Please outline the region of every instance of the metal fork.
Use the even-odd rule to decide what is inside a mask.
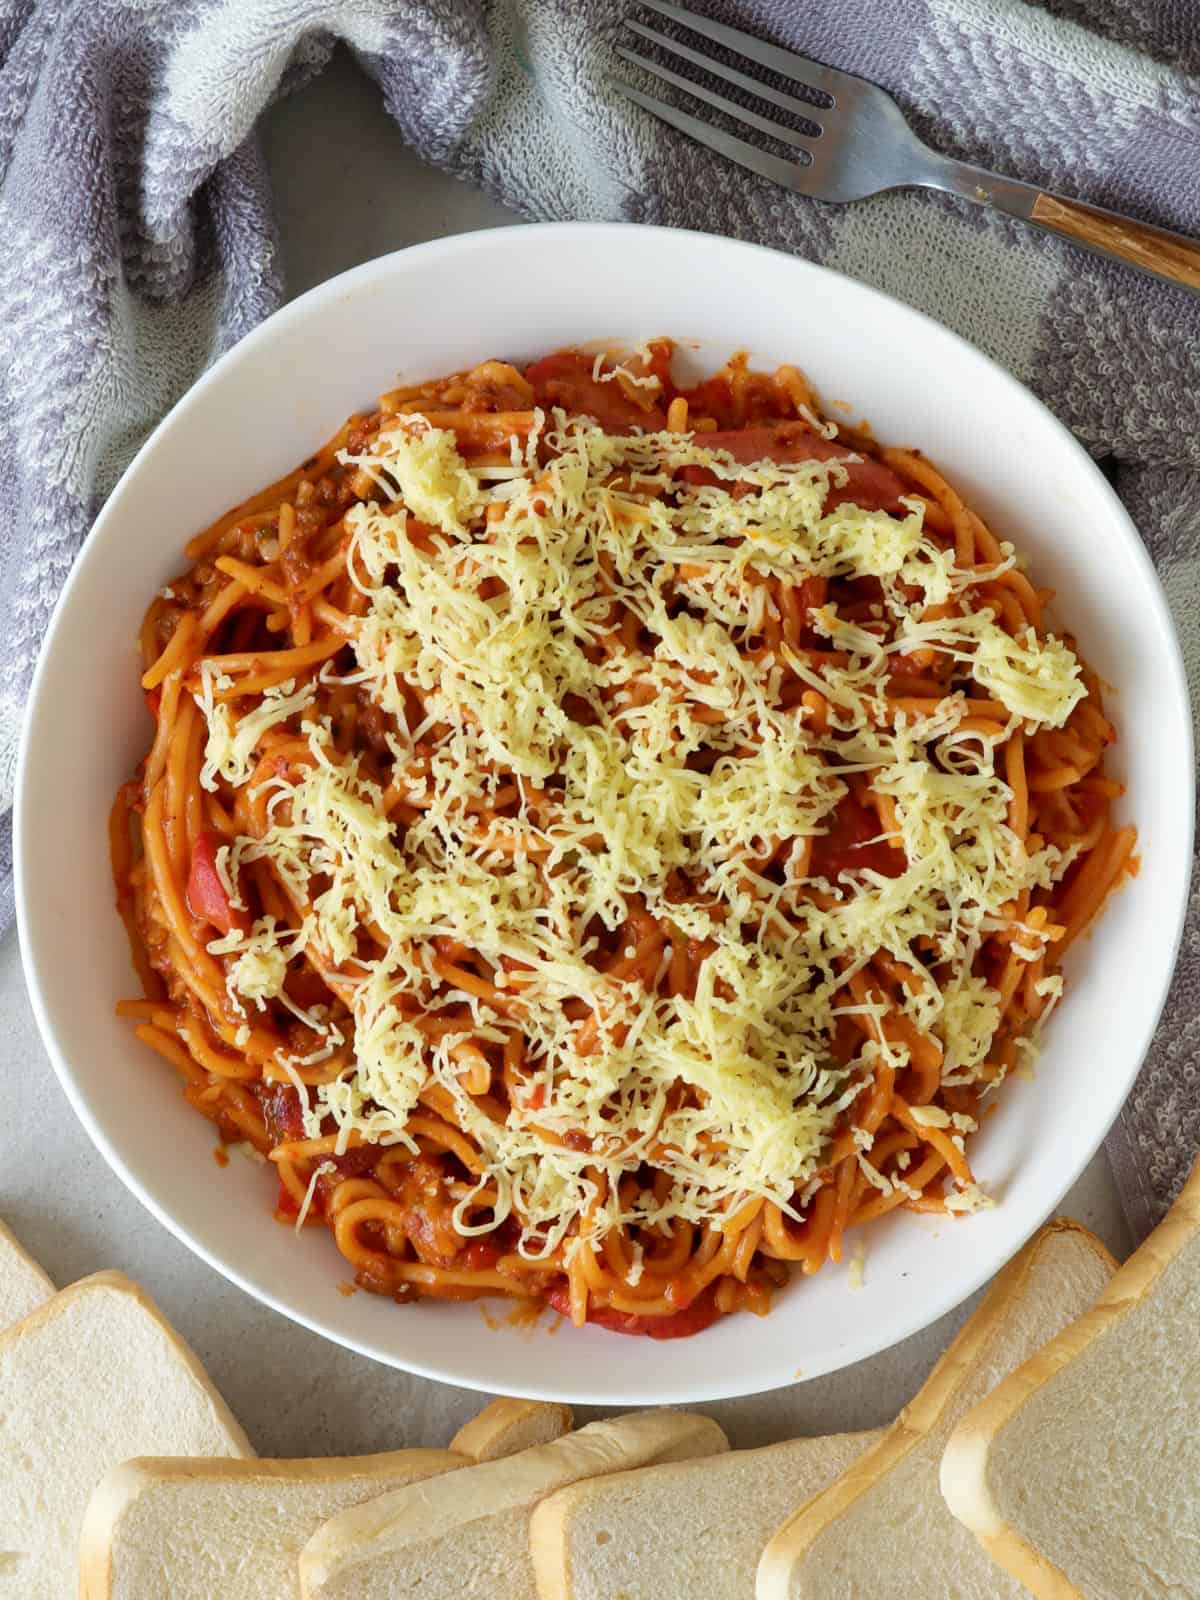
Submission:
[[[819,96],[822,104],[795,97],[637,20],[627,19],[628,29],[678,59],[806,124],[808,132],[756,111],[641,53],[619,46],[619,57],[721,112],[745,128],[791,147],[797,154],[788,160],[620,80],[615,86],[637,105],[714,151],[796,193],[841,204],[900,187],[935,188],[999,210],[1157,278],[1200,294],[1200,242],[940,155],[916,137],[893,98],[875,84],[710,19],[669,0],[640,0],[641,6]]]

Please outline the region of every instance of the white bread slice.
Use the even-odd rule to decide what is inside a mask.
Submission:
[[[5,1224],[0,1220],[0,1330],[5,1329],[26,1316],[54,1295],[55,1287],[41,1267],[25,1251]]]
[[[1168,1216],[1113,1278],[1095,1306],[1010,1376],[956,1427],[943,1458],[940,1483],[948,1503],[991,1555],[1042,1600],[1131,1600],[1135,1596],[1200,1596],[1200,1168],[1199,1162]]]
[[[353,1458],[274,1461],[140,1457],[117,1466],[102,1479],[91,1498],[84,1518],[80,1549],[80,1600],[300,1600],[298,1559],[301,1548],[326,1519],[362,1501],[466,1464],[466,1458],[450,1451],[414,1449]]]
[[[120,1273],[99,1273],[58,1294],[0,1337],[0,1596],[21,1600],[62,1600],[76,1591],[79,1536],[84,1509],[97,1481],[113,1465],[132,1456],[147,1453],[252,1455],[248,1440],[196,1360],[144,1293]]]
[[[570,1408],[565,1405],[514,1398],[499,1398],[491,1402],[475,1417],[461,1427],[450,1442],[450,1449],[479,1463],[507,1457],[525,1449],[553,1441],[570,1431],[573,1419]]]
[[[878,1431],[800,1439],[689,1462],[645,1467],[579,1482],[552,1495],[535,1507],[530,1526],[531,1551],[540,1600],[674,1600],[674,1596],[693,1596],[707,1600],[744,1600],[753,1594],[756,1568],[764,1545],[797,1502],[819,1492],[883,1435]]]
[[[480,1459],[494,1460],[559,1436],[571,1426],[570,1408],[537,1401],[495,1400],[459,1431],[449,1450],[405,1450],[362,1457],[280,1461],[167,1458],[139,1458],[116,1467],[99,1483],[85,1514],[80,1552],[81,1600],[283,1600],[299,1600],[298,1555],[307,1541],[326,1520],[361,1502]]]
[[[304,1600],[398,1600],[417,1591],[426,1600],[537,1600],[529,1546],[529,1517],[534,1506],[547,1495],[582,1478],[646,1464],[720,1452],[729,1447],[721,1429],[706,1417],[664,1410],[593,1423],[569,1435],[502,1460],[468,1467],[444,1480],[434,1479],[363,1504],[330,1520],[312,1538],[299,1559]]]
[[[938,1466],[946,1438],[959,1418],[999,1381],[1096,1299],[1116,1265],[1099,1240],[1078,1225],[1060,1220],[1042,1229],[997,1277],[982,1304],[964,1326],[917,1395],[875,1447],[859,1458],[840,1479],[800,1508],[769,1542],[759,1563],[756,1600],[848,1600],[869,1595],[872,1600],[928,1600],[953,1594],[956,1600],[1028,1600],[1022,1587],[996,1566],[946,1508],[938,1489]]]

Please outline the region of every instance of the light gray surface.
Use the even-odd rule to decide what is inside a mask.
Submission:
[[[141,1281],[200,1355],[261,1454],[345,1454],[410,1445],[441,1446],[481,1402],[475,1395],[384,1368],[318,1339],[249,1299],[188,1252],[140,1206],[94,1152],[57,1084],[41,1045],[25,992],[15,936],[0,944],[0,1066],[6,1130],[0,1150],[0,1212],[60,1285],[100,1268],[120,1267]],[[367,85],[339,61],[316,85],[274,109],[267,120],[266,143],[278,194],[281,235],[293,293],[372,256],[429,237],[517,220],[497,204],[415,164]],[[914,1392],[970,1307],[964,1307],[894,1349],[845,1371],[773,1394],[710,1406],[737,1445],[750,1446],[801,1433],[869,1427],[887,1422]],[[1061,1210],[1091,1227],[1119,1256],[1128,1252],[1128,1236],[1105,1156],[1100,1154],[1071,1192]],[[680,1360],[702,1359],[703,1341],[680,1347]],[[103,819],[97,820],[97,848],[103,848]],[[397,1310],[396,1316],[420,1316],[416,1307]]]
[[[384,110],[375,86],[355,69],[346,55],[340,53],[315,83],[272,108],[263,120],[263,141],[275,191],[282,253],[288,290],[293,296],[362,262],[421,241],[521,221],[515,213],[467,185],[420,163],[406,148],[398,128]]]

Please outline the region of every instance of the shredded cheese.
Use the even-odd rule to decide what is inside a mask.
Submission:
[[[304,1197],[295,1220],[294,1229],[298,1233],[303,1229],[313,1202],[317,1185],[322,1176],[336,1172],[335,1163],[325,1160],[315,1167],[307,1186]]]
[[[1051,727],[1061,727],[1087,691],[1080,680],[1080,664],[1068,647],[1053,637],[1040,641],[1031,632],[1021,641],[995,627],[979,639],[972,669],[974,677],[1015,715]]]
[[[233,688],[233,679],[213,670],[211,660],[201,662],[202,691],[196,698],[208,726],[205,760],[200,773],[200,784],[212,793],[216,790],[218,774],[234,787],[246,784],[250,778],[252,757],[264,735],[273,727],[284,724],[311,705],[315,690],[311,683],[296,691],[294,679],[266,689],[260,706],[236,719],[228,702],[215,702],[215,690]]]
[[[830,1054],[836,995],[877,950],[938,977],[901,992],[897,1004],[943,1047],[945,1084],[980,1082],[1000,1013],[1000,997],[972,967],[984,935],[1011,922],[1013,903],[1062,867],[1053,849],[1029,856],[1008,823],[1009,795],[988,736],[959,730],[970,702],[951,694],[932,716],[888,717],[884,683],[897,651],[942,651],[1012,714],[1032,725],[1060,726],[1083,693],[1076,657],[1059,640],[1011,639],[988,610],[969,610],[971,575],[926,532],[917,500],[902,517],[824,502],[845,471],[839,461],[744,465],[686,435],[615,437],[555,412],[536,437],[503,468],[468,470],[451,435],[410,417],[350,457],[383,494],[348,511],[351,572],[367,603],[351,641],[357,666],[343,681],[365,686],[384,714],[394,790],[415,818],[399,831],[363,758],[339,754],[330,727],[312,714],[313,688],[281,684],[236,721],[209,670],[197,699],[209,728],[202,782],[247,783],[263,736],[284,723],[304,737],[312,760],[271,779],[266,833],[238,838],[218,863],[223,882],[267,858],[305,913],[298,931],[266,919],[209,947],[231,955],[229,988],[239,1002],[281,997],[289,960],[306,945],[339,970],[355,1024],[351,1065],[304,1096],[310,1136],[333,1118],[341,1152],[352,1137],[417,1148],[405,1125],[430,1084],[448,1094],[496,1202],[485,1223],[472,1222],[469,1199],[455,1213],[462,1232],[482,1231],[515,1214],[527,1257],[623,1223],[704,1222],[757,1195],[796,1215],[793,1196],[811,1192],[835,1126],[882,1054],[900,1071],[909,1052],[893,1039],[868,1040],[848,1064]],[[782,663],[746,650],[763,621],[766,577],[798,584],[810,577],[878,579],[880,627],[823,610],[819,624],[841,656],[818,676],[795,654],[787,665],[828,702],[828,729],[781,701]],[[827,884],[815,900],[792,866],[770,877],[764,867],[780,843],[824,834],[855,770],[892,802],[906,869]],[[635,905],[706,951],[695,997],[665,993],[595,965],[595,929],[621,930]],[[539,1094],[516,1097],[501,1121],[466,1091],[455,1047],[465,1037],[503,1042],[517,1026]],[[431,951],[442,936],[481,954],[493,969],[507,1015],[439,971]],[[607,628],[613,595],[637,618],[648,646],[630,651]],[[682,465],[703,465],[719,482],[663,499],[658,492]],[[419,1019],[468,1005],[475,1019],[467,1035],[429,1032]],[[666,1192],[624,1181],[646,1160],[669,1175]],[[895,1185],[870,1163],[870,1134],[857,1148],[861,1171],[885,1194]],[[517,814],[480,822],[514,782],[521,796]],[[303,1016],[330,1051],[340,1042],[319,1015]],[[916,1107],[918,1124],[949,1127],[947,1112]],[[414,727],[405,683],[420,691],[424,719]],[[969,1190],[953,1197],[953,1210],[986,1203]],[[697,890],[681,898],[671,887],[685,871]]]
[[[848,1267],[847,1279],[849,1287],[853,1290],[861,1290],[865,1285],[865,1248],[861,1242],[856,1246]]]
[[[945,1202],[946,1210],[952,1213],[967,1214],[995,1207],[995,1201],[984,1192],[978,1184],[969,1184],[947,1196]]]

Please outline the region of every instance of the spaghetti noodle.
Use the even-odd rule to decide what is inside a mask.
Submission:
[[[1101,765],[1113,736],[1096,680],[1044,622],[1048,596],[926,459],[828,423],[796,368],[758,375],[740,357],[691,391],[672,383],[670,342],[656,340],[622,361],[561,351],[522,370],[498,362],[387,396],[302,466],[192,540],[189,569],[152,600],[142,630],[143,685],[157,731],[137,776],[120,789],[110,827],[115,880],[145,996],[119,1008],[179,1074],[192,1106],[275,1168],[280,1216],[330,1228],[361,1286],[399,1298],[517,1295],[617,1330],[677,1337],[739,1308],[762,1312],[792,1263],[806,1274],[842,1257],[845,1234],[900,1207],[959,1213],[988,1203],[974,1181],[965,1142],[1061,993],[1061,956],[1134,863],[1134,831],[1110,820],[1120,789]]]

